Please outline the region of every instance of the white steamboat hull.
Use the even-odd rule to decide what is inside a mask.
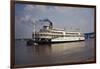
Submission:
[[[83,37],[58,37],[60,38],[51,39],[51,42],[66,42],[77,41],[81,41],[86,39]]]
[[[59,43],[70,42],[83,41],[85,40],[85,37],[61,37],[57,38],[51,39],[46,38],[42,38],[34,42],[42,44],[46,44],[51,43],[49,44],[54,43]],[[31,40],[26,43],[30,44],[34,44],[32,43],[35,41]]]

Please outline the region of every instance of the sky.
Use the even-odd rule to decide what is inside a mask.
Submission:
[[[32,38],[33,24],[34,22],[35,24],[37,32],[41,27],[42,29],[43,24],[44,25],[49,23],[41,23],[37,21],[40,19],[49,19],[52,23],[53,21],[53,24],[54,28],[65,29],[66,32],[71,31],[79,31],[83,33],[87,33],[94,32],[94,8],[84,8],[86,7],[82,8],[78,7],[60,6],[55,6],[45,5],[41,5],[25,4],[16,4],[15,7],[15,38]]]

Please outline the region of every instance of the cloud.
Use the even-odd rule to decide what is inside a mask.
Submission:
[[[83,32],[90,32],[94,30],[92,30],[93,28],[93,21],[94,23],[93,19],[93,15],[94,15],[93,9],[89,8],[91,9],[87,8],[72,7],[68,7],[62,6],[64,7],[60,6],[53,6],[45,5],[47,6],[43,5],[36,5],[22,4],[19,6],[17,7],[21,9],[20,10],[18,9],[17,8],[15,15],[16,13],[15,19],[16,23],[20,23],[24,25],[22,25],[21,25],[24,30],[25,29],[27,30],[24,32],[29,31],[31,30],[28,30],[28,28],[29,28],[33,27],[32,22],[32,21],[34,22],[40,19],[44,19],[47,18],[51,20],[53,22],[54,26],[54,27],[61,28],[66,27],[67,30],[70,31],[70,27],[73,27],[73,29],[76,28],[81,28],[79,29]],[[41,25],[38,24],[39,27],[35,27],[39,29]],[[29,27],[26,29],[26,27],[25,28],[22,26],[27,26]],[[22,6],[22,8],[19,7]],[[86,27],[85,29],[83,28]],[[92,24],[89,24],[90,23]]]
[[[34,8],[35,10],[35,6],[33,5],[25,5],[24,10],[25,11],[32,12],[33,10]]]

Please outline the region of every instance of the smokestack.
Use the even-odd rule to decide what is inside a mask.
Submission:
[[[53,23],[48,19],[43,19],[45,20],[41,20],[39,21],[45,22],[49,22],[49,29],[52,29],[53,27]]]

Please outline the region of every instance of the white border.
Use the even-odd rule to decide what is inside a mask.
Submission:
[[[10,0],[0,0],[0,69],[8,69],[10,66]],[[98,69],[100,66],[100,53],[99,55],[100,49],[100,43],[99,45],[100,37],[100,30],[99,32],[100,26],[99,28],[100,24],[100,6],[99,2],[100,4],[99,0],[29,0],[31,1],[35,1],[50,2],[62,3],[75,4],[82,4],[86,5],[84,4],[91,5],[96,5],[97,7],[97,63],[95,64],[89,64],[75,65],[71,65],[57,66],[43,67],[38,67],[33,69],[68,69],[66,68],[71,69]]]

